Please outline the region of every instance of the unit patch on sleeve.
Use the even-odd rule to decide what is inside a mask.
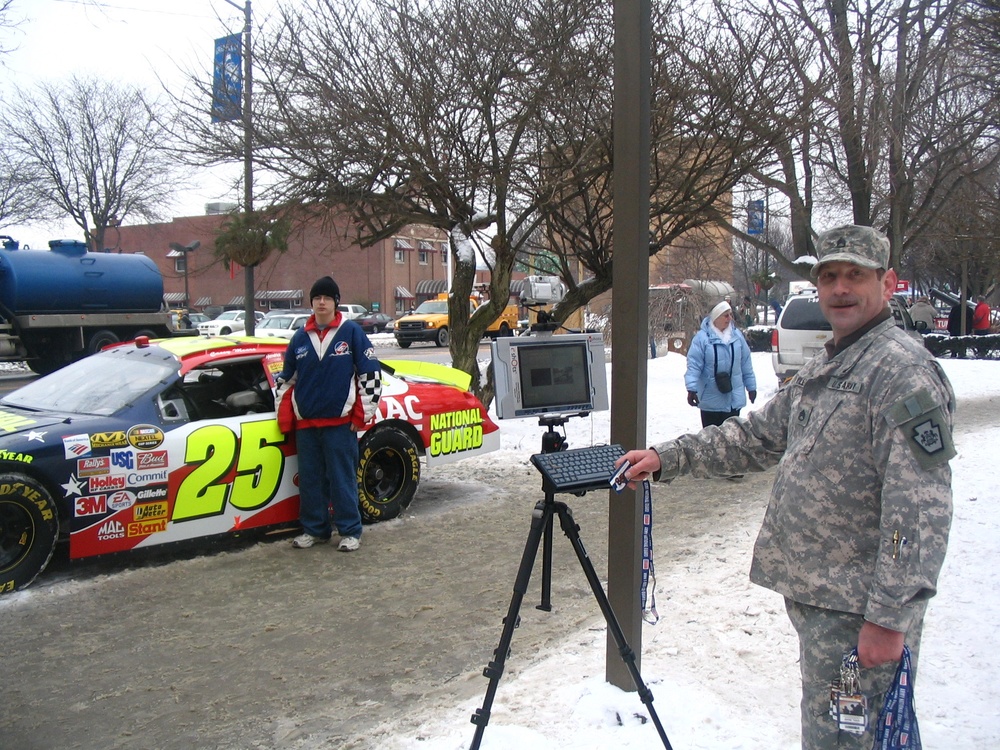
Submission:
[[[952,437],[942,406],[936,402],[926,389],[921,389],[902,399],[891,407],[886,418],[890,425],[899,428],[922,468],[929,469],[942,464],[954,457],[956,453]]]

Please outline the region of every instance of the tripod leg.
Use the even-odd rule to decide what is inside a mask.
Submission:
[[[550,509],[543,531],[542,546],[542,570],[540,604],[535,608],[547,612],[551,611],[552,547],[554,518]],[[546,502],[550,508],[554,500],[554,495],[546,493]]]
[[[644,682],[636,664],[635,654],[628,643],[579,534],[579,527],[576,523],[568,506],[563,502],[554,503],[554,507],[559,516],[562,530],[570,540],[583,570],[617,645],[623,662],[628,670],[642,702],[647,708],[665,749],[673,750],[659,718],[653,706],[653,695]]]
[[[539,544],[546,528],[551,529],[553,510],[553,504],[547,495],[547,500],[537,503],[532,513],[531,525],[514,584],[513,593],[506,616],[503,621],[504,625],[497,649],[494,652],[494,660],[490,662],[483,672],[489,681],[482,707],[476,710],[471,720],[477,727],[470,750],[478,750],[486,727],[489,721],[491,709],[499,681],[503,673],[505,661],[509,653],[514,630],[519,624],[519,611],[528,586]]]

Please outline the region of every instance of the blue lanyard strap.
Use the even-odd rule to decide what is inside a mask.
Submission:
[[[921,750],[922,746],[915,712],[910,651],[908,647],[904,645],[903,653],[893,683],[887,691],[876,723],[873,750]]]
[[[642,570],[640,592],[640,602],[643,620],[651,624],[657,624],[659,617],[655,603],[655,573],[652,552],[652,503],[650,483],[648,480],[642,483],[643,491],[642,559]]]

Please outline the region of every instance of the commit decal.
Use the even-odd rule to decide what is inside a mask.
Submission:
[[[482,447],[483,437],[482,417],[479,408],[468,409],[431,415],[429,422],[431,432],[429,450],[431,456],[441,456],[476,449]]]

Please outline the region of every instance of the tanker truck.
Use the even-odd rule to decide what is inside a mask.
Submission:
[[[171,335],[170,316],[163,308],[163,283],[160,271],[151,259],[141,254],[90,253],[84,243],[73,240],[54,240],[49,242],[49,251],[20,249],[18,243],[9,237],[0,235],[0,361],[24,361],[36,373],[45,374],[114,343],[144,336],[159,338]]]

